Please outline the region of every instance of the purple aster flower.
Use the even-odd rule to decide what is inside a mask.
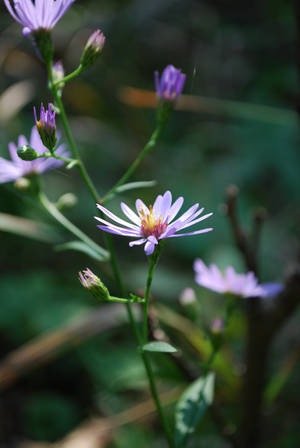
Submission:
[[[75,0],[35,0],[35,3],[31,0],[12,0],[13,7],[10,0],[4,0],[7,8],[13,18],[23,26],[23,34],[26,36],[31,33],[42,29],[49,31],[52,29]]]
[[[40,120],[38,120],[37,115],[36,109],[34,106],[34,116],[36,124],[37,129],[41,138],[43,145],[51,151],[54,151],[57,142],[56,133],[55,111],[52,110],[52,106],[49,102],[48,106],[48,110],[44,108],[43,104],[41,104],[40,115]]]
[[[259,296],[264,297],[266,293],[261,285],[258,285],[258,282],[253,272],[249,272],[246,274],[237,274],[231,266],[226,268],[225,272],[222,274],[220,270],[214,263],[207,267],[201,259],[196,259],[194,263],[195,277],[195,281],[200,285],[219,293],[229,293],[240,296],[245,297]]]
[[[168,65],[164,70],[162,74],[160,80],[158,71],[155,71],[155,83],[157,95],[161,101],[166,102],[173,102],[181,95],[185,81],[186,75],[181,73],[181,69],[177,69],[172,65]]]
[[[11,142],[9,145],[9,149],[11,160],[7,160],[1,157],[0,158],[0,183],[4,183],[14,181],[20,178],[34,173],[39,174],[49,170],[55,169],[63,164],[63,161],[52,158],[42,158],[31,161],[24,161],[18,157],[17,152],[18,147],[26,146],[28,145],[34,148],[39,155],[47,151],[41,140],[35,125],[32,130],[29,142],[27,140],[22,134],[18,139],[18,144]],[[60,145],[55,154],[65,157],[69,157],[69,153],[65,151],[65,145]]]
[[[97,227],[107,232],[128,237],[139,238],[130,242],[128,246],[140,245],[145,244],[145,251],[147,255],[151,255],[160,239],[201,234],[211,231],[213,228],[207,228],[187,233],[175,233],[204,220],[212,215],[212,212],[200,217],[199,216],[203,212],[204,208],[199,209],[199,204],[195,204],[191,207],[179,218],[174,220],[182,206],[184,199],[180,197],[172,204],[172,196],[169,190],[162,195],[159,195],[152,206],[147,207],[140,198],[136,202],[136,207],[137,213],[131,210],[125,203],[121,202],[121,208],[124,214],[131,222],[126,221],[118,217],[105,208],[101,205],[97,204],[97,206],[104,214],[117,223],[122,225],[123,227],[116,225],[98,217],[94,217],[103,224]]]

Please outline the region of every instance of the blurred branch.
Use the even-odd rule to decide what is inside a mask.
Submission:
[[[263,426],[262,417],[262,413],[263,397],[266,375],[268,359],[272,342],[275,337],[289,317],[295,312],[300,302],[300,267],[298,266],[294,273],[289,277],[286,283],[285,288],[274,301],[274,307],[265,309],[263,306],[263,299],[257,298],[250,298],[246,301],[248,321],[248,328],[246,358],[246,372],[244,377],[243,388],[242,423],[240,434],[242,448],[257,448],[262,446],[262,430]]]
[[[87,339],[100,333],[108,329],[114,328],[120,324],[120,317],[124,312],[123,307],[116,305],[111,305],[107,306],[100,306],[84,317],[79,319],[59,330],[54,331],[46,335],[42,335],[26,344],[10,354],[0,363],[0,391],[13,384],[18,378],[24,375],[28,372],[39,367],[59,355],[63,351],[81,343]]]
[[[243,256],[247,269],[257,274],[258,254],[259,244],[263,222],[264,222],[265,213],[260,209],[254,213],[253,222],[253,241],[250,241],[240,224],[237,213],[237,200],[239,192],[238,188],[234,185],[229,185],[226,191],[226,200],[225,211],[229,219],[232,229],[234,239],[237,247]]]
[[[190,95],[181,95],[176,104],[176,109],[181,110],[227,117],[235,119],[240,119],[251,120],[278,125],[293,126],[297,126],[297,116],[293,110],[271,107],[272,106],[259,105],[250,103],[234,101]],[[119,97],[122,102],[132,107],[145,108],[157,108],[157,98],[154,92],[134,88],[125,86],[119,92]]]

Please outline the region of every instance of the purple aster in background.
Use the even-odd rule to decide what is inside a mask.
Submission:
[[[49,31],[52,29],[75,0],[35,0],[35,3],[31,0],[4,0],[7,8],[13,18],[23,26],[23,34],[26,36],[32,32],[43,30]]]
[[[38,120],[37,115],[36,109],[34,106],[34,116],[36,124],[37,129],[41,138],[43,145],[51,151],[54,151],[55,146],[57,141],[56,134],[56,129],[55,114],[56,112],[52,110],[52,106],[49,102],[48,106],[48,110],[44,108],[43,104],[41,104],[40,115],[40,120]]]
[[[52,158],[42,158],[31,161],[25,161],[19,158],[17,154],[18,147],[20,147],[28,145],[36,150],[39,155],[47,151],[41,140],[35,125],[32,130],[29,142],[27,140],[22,134],[18,139],[18,144],[11,142],[9,145],[9,149],[11,161],[0,157],[0,183],[4,183],[14,181],[19,178],[29,175],[32,173],[40,174],[46,171],[54,169],[62,165],[65,162]],[[69,153],[65,151],[65,145],[60,145],[56,152],[57,155],[64,157],[69,157]]]
[[[155,80],[156,92],[159,99],[163,102],[173,102],[181,95],[185,81],[186,75],[181,73],[181,69],[177,69],[172,65],[168,65],[163,71],[160,80],[158,71],[155,71]]]
[[[227,267],[223,274],[218,267],[214,264],[207,266],[205,264],[201,259],[196,259],[194,263],[195,277],[196,283],[211,290],[221,293],[229,293],[243,297],[253,297],[257,296],[262,297],[269,297],[273,296],[278,292],[283,289],[282,285],[272,283],[259,285],[257,280],[253,272],[249,272],[246,274],[237,274],[232,266]]]
[[[101,205],[97,205],[101,212],[117,223],[122,225],[123,227],[116,225],[98,217],[94,217],[104,225],[98,225],[98,227],[106,232],[139,239],[130,242],[128,246],[140,245],[145,244],[145,251],[147,255],[151,255],[160,239],[201,234],[211,231],[213,228],[207,228],[187,233],[183,233],[177,234],[176,232],[182,230],[210,217],[213,213],[209,213],[200,217],[199,216],[203,212],[204,208],[199,209],[199,204],[195,204],[191,207],[179,218],[174,221],[175,218],[182,206],[184,200],[181,196],[172,204],[172,194],[168,191],[163,195],[159,195],[152,206],[147,207],[140,198],[136,202],[136,213],[129,208],[125,203],[121,202],[121,208],[124,214],[131,222],[126,221],[118,217]]]

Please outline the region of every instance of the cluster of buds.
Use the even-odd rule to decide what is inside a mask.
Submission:
[[[90,36],[87,42],[82,55],[80,63],[83,69],[85,69],[91,67],[96,61],[100,55],[103,49],[105,42],[105,37],[103,33],[98,29]]]
[[[44,107],[42,103],[41,105],[40,116],[40,120],[38,120],[37,115],[36,109],[34,106],[34,115],[37,129],[41,138],[42,142],[47,149],[52,153],[54,152],[57,141],[56,132],[55,111],[52,110],[52,105],[49,103],[47,111]]]

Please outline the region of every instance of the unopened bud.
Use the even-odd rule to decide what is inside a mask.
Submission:
[[[20,158],[25,161],[31,161],[35,160],[38,156],[38,153],[31,147],[27,145],[22,145],[24,146],[19,147],[17,151],[17,153]]]
[[[43,144],[50,152],[54,152],[57,141],[56,132],[55,111],[52,110],[52,106],[49,102],[48,109],[43,108],[45,107],[41,103],[40,116],[40,120],[38,120],[37,115],[36,109],[34,106],[34,115],[37,128]]]
[[[91,67],[96,61],[100,55],[104,46],[105,42],[105,37],[103,33],[99,30],[96,30],[89,38],[82,54],[80,63],[83,68],[85,69]]]
[[[56,203],[56,207],[60,210],[67,209],[74,207],[77,204],[78,200],[76,196],[72,193],[66,193],[60,197]]]
[[[30,189],[31,184],[30,180],[24,177],[20,177],[22,178],[19,178],[15,181],[14,186],[17,190],[22,191],[26,191]]]
[[[221,334],[224,330],[224,322],[222,319],[218,318],[217,318],[213,320],[210,327],[211,333],[215,335]]]
[[[83,287],[87,289],[93,296],[103,301],[111,300],[110,299],[110,294],[108,290],[104,284],[102,282],[99,277],[98,277],[88,268],[87,268],[81,272],[79,272],[79,279]]]
[[[57,84],[56,85],[58,90],[62,90],[65,84],[60,82],[64,77],[65,75],[63,65],[61,61],[58,61],[54,63],[52,67],[52,71],[53,79],[54,83],[59,83]]]
[[[179,298],[179,301],[182,306],[185,306],[192,305],[196,302],[196,298],[195,291],[191,288],[185,288],[182,292]]]

